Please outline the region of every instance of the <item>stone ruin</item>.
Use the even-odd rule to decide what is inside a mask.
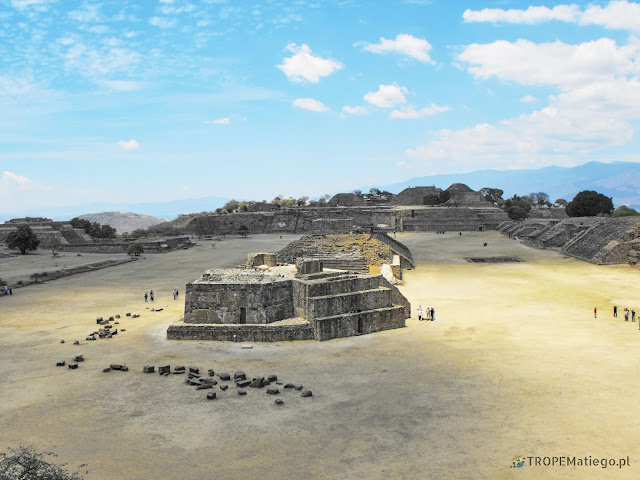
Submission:
[[[294,265],[287,265],[262,269],[220,269],[210,270],[186,286],[184,317],[167,329],[167,338],[174,340],[187,340],[258,341],[262,342],[300,340],[323,340],[360,335],[384,330],[404,327],[411,310],[410,304],[395,286],[380,275],[365,274],[343,271],[325,271],[321,260],[300,258]]]
[[[564,254],[597,264],[615,264],[628,263],[636,266],[640,257],[637,252],[640,251],[640,217],[609,218],[605,217],[571,217],[563,219],[548,219],[536,218],[518,222],[514,221],[507,221],[499,226],[498,231],[522,242],[538,248],[549,248],[559,250]]]
[[[90,236],[82,229],[75,228],[68,222],[55,221],[47,218],[40,218],[27,217],[13,219],[0,225],[0,244],[4,243],[8,235],[20,225],[28,225],[40,241],[39,249],[45,249],[55,245],[57,250],[61,252],[106,253],[126,253],[131,243],[140,243],[143,247],[145,253],[162,253],[194,246],[188,235],[172,237],[159,237],[134,239],[122,238],[97,239]]]

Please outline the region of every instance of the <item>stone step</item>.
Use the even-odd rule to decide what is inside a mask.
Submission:
[[[334,315],[366,311],[381,308],[389,307],[393,305],[392,294],[391,289],[384,287],[373,289],[309,298],[308,309],[309,318],[325,317]]]
[[[395,328],[400,328],[405,326],[405,318],[403,306],[394,305],[392,306],[374,309],[353,313],[321,317],[314,320],[316,340],[327,340],[332,338],[354,336],[384,330]]]

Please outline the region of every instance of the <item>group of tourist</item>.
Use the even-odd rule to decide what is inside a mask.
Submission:
[[[2,286],[2,295],[12,295],[12,286],[10,285],[8,286]]]
[[[624,316],[625,322],[629,322],[631,317],[631,322],[636,322],[636,311],[633,309],[630,310],[629,308],[625,307],[623,311],[624,312]],[[618,317],[618,306],[614,304],[613,309],[613,317],[616,318]],[[597,318],[597,307],[594,307],[594,318]],[[639,326],[639,331],[640,329],[640,324]]]
[[[427,306],[424,312],[421,306],[422,305],[420,305],[417,310],[418,320],[421,321],[425,320],[430,321],[435,321],[435,309],[431,307]],[[426,315],[423,314],[426,312]]]
[[[154,302],[154,294],[153,290],[150,290],[150,292],[145,292],[144,295],[144,300],[145,302],[149,301]],[[178,289],[173,289],[172,295],[174,300],[178,299],[179,293]]]

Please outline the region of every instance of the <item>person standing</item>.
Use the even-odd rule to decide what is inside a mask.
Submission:
[[[594,318],[597,318],[597,307],[594,307]]]
[[[177,292],[175,288],[173,291],[173,299],[176,300],[177,296]]]
[[[419,306],[417,310],[418,320],[421,321],[423,320],[423,311],[421,306]]]
[[[435,321],[435,310],[436,309],[432,308],[431,307],[430,312],[431,321]]]
[[[154,295],[153,290],[150,290],[150,301],[153,302],[154,302]]]
[[[12,295],[12,287],[10,284],[8,287],[9,295]]]
[[[613,307],[613,317],[616,318],[617,318],[618,314],[617,316],[617,307],[615,304]]]
[[[148,294],[149,293],[145,292],[144,297],[144,301],[147,302],[148,300]]]
[[[636,314],[635,310],[631,310],[631,314],[632,322],[635,322],[636,320]]]
[[[628,322],[629,320],[629,313],[630,313],[628,308],[625,308],[624,313],[625,311],[625,322]]]

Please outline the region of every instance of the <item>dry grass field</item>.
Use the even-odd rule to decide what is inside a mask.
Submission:
[[[15,290],[12,297],[0,298],[0,448],[21,443],[56,452],[70,466],[88,463],[88,479],[539,479],[640,479],[640,378],[638,374],[639,324],[611,318],[612,305],[640,309],[638,289],[639,272],[626,266],[595,266],[551,252],[527,248],[494,232],[445,235],[409,233],[397,235],[414,253],[417,269],[405,272],[406,285],[400,288],[414,306],[434,306],[436,322],[407,321],[407,328],[334,341],[258,344],[247,350],[237,343],[166,341],[165,329],[182,314],[184,285],[207,269],[242,264],[251,251],[277,251],[297,236],[262,236],[203,243],[199,248],[149,256],[136,262]],[[312,398],[301,398],[298,392],[282,391],[283,407],[262,390],[249,389],[246,397],[236,395],[233,387],[209,402],[205,393],[184,385],[184,375],[161,376],[141,373],[143,365],[165,363],[225,371],[244,370],[248,376],[275,374],[284,382],[300,383],[314,392]],[[570,466],[509,468],[514,457],[630,458],[630,467]],[[95,317],[122,314],[119,327],[127,329],[110,340],[84,341],[86,335],[96,329]],[[465,256],[518,256],[523,263],[479,264],[465,262]],[[70,360],[79,353],[86,357],[77,370],[55,367],[57,360]],[[125,363],[131,371],[101,371],[112,363]],[[149,288],[157,294],[154,306],[142,299]],[[138,319],[124,318],[125,311],[142,314]],[[172,300],[172,288],[180,289],[180,299]],[[593,318],[594,305],[599,309],[598,319]]]

